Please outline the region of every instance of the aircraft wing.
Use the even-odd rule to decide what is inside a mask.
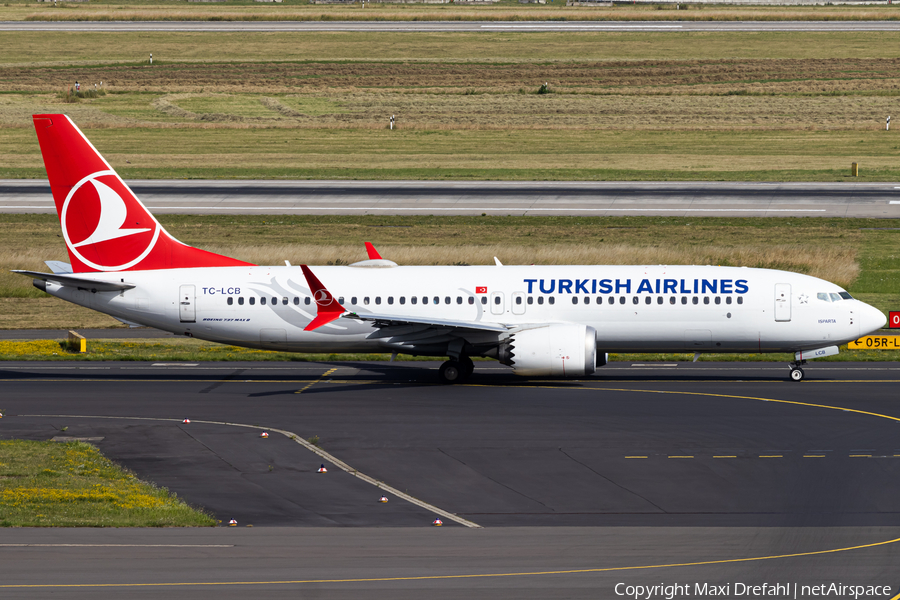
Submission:
[[[363,321],[373,322],[376,327],[383,328],[409,325],[414,326],[425,326],[437,328],[502,333],[509,331],[508,327],[502,324],[471,321],[460,321],[391,315],[369,314],[360,314],[353,312],[342,314],[342,317]]]
[[[125,283],[102,281],[71,274],[67,274],[47,273],[23,270],[13,270],[12,272],[44,281],[77,288],[94,291],[119,291],[133,289],[136,285]]]

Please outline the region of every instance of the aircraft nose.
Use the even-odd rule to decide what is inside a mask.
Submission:
[[[860,317],[860,335],[866,335],[883,327],[887,322],[886,316],[878,309],[864,303]]]

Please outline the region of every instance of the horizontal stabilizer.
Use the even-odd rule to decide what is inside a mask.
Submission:
[[[55,274],[69,274],[73,273],[72,264],[61,261],[57,261],[49,260],[48,261],[44,261],[48,268]]]
[[[119,291],[133,289],[136,285],[125,283],[101,281],[72,274],[64,274],[48,273],[20,270],[13,270],[12,272],[47,282],[54,283],[59,285],[73,287],[93,291]]]

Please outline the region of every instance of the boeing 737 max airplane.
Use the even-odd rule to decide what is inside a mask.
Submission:
[[[605,365],[607,352],[794,352],[789,378],[801,381],[805,360],[837,354],[838,346],[885,326],[886,316],[830,282],[804,275],[776,270],[707,266],[502,266],[400,266],[381,258],[369,243],[369,259],[347,266],[259,266],[187,246],[171,237],[66,115],[34,115],[34,122],[71,263],[48,261],[53,273],[15,271],[33,278],[35,287],[64,300],[111,315],[119,320],[225,344],[293,352],[386,352],[449,357],[439,371],[443,382],[464,380],[473,371],[471,357],[493,357],[519,375],[582,377]]]

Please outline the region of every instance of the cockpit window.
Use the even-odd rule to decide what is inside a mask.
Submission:
[[[853,299],[850,293],[843,291],[845,292],[840,292],[839,295],[842,298],[847,300],[852,299]]]
[[[827,293],[817,293],[817,299],[820,300],[827,302],[831,302]]]
[[[841,300],[841,297],[836,293],[831,293],[830,295],[832,303],[833,302],[837,302]]]

